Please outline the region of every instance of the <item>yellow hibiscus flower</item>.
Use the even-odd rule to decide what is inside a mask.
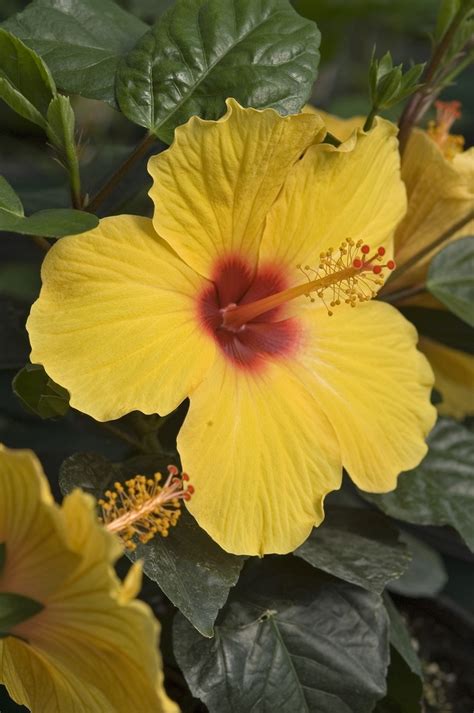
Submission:
[[[40,612],[15,625],[0,642],[0,679],[13,699],[36,713],[131,713],[135,711],[155,711],[159,713],[177,713],[178,707],[165,695],[160,658],[157,649],[159,626],[147,604],[134,599],[140,587],[142,568],[133,566],[123,585],[116,576],[112,565],[121,553],[119,541],[98,523],[93,498],[77,490],[65,498],[62,508],[55,504],[39,462],[31,451],[11,451],[0,445],[0,542],[4,547],[4,561],[0,573],[0,593],[11,593],[32,599],[44,606]]]
[[[196,488],[188,507],[201,526],[227,551],[239,554],[287,553],[297,547],[322,520],[324,495],[340,486],[343,465],[360,488],[376,493],[394,489],[398,474],[417,465],[426,452],[425,438],[436,417],[428,399],[434,377],[425,358],[416,350],[417,332],[392,306],[371,300],[392,264],[392,235],[406,208],[394,127],[381,119],[368,134],[361,131],[339,149],[321,142],[324,132],[320,118],[309,113],[282,117],[272,110],[244,109],[230,98],[226,115],[217,122],[194,118],[177,130],[172,147],[150,160],[149,169],[154,181],[150,194],[156,207],[153,221],[133,216],[105,217],[96,230],[59,240],[44,260],[42,290],[28,320],[33,363],[43,363],[50,376],[70,391],[72,405],[99,420],[114,419],[136,408],[145,413],[168,413],[189,396],[190,408],[177,441],[183,465]]]
[[[462,137],[450,135],[451,126],[460,115],[460,106],[458,102],[437,102],[437,119],[430,123],[426,131],[418,128],[414,129],[407,144],[403,157],[401,174],[407,188],[408,208],[406,215],[395,232],[395,256],[397,264],[401,266],[421,250],[432,243],[444,232],[468,214],[474,204],[474,147],[464,151]],[[460,419],[474,413],[474,356],[446,346],[431,339],[423,338],[418,346],[427,356],[434,370],[436,387],[442,395],[443,400],[438,409],[441,414]],[[392,291],[408,288],[423,283],[426,278],[429,264],[435,254],[445,247],[446,242],[426,256],[398,277],[396,271],[387,288]],[[343,119],[318,111],[329,131],[342,141],[346,141],[365,121],[365,117],[357,116],[347,119]],[[442,308],[439,302],[427,292],[403,299],[399,304]],[[474,222],[470,221],[449,240],[453,241],[463,236],[474,234]],[[306,107],[306,111],[314,112],[313,107]]]

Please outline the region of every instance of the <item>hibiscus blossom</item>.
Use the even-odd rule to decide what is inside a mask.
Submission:
[[[323,502],[327,493],[340,487],[343,466],[361,489],[377,493],[394,489],[399,472],[415,467],[426,453],[425,438],[436,417],[429,400],[433,377],[426,359],[416,350],[417,332],[392,306],[371,300],[392,267],[392,236],[407,207],[393,125],[380,119],[368,134],[361,131],[339,148],[320,143],[325,133],[318,115],[305,114],[282,117],[272,110],[244,109],[229,99],[225,116],[217,122],[194,118],[177,130],[172,148],[150,159],[149,169],[154,181],[150,194],[155,206],[154,221],[133,216],[104,218],[95,230],[60,240],[45,258],[42,290],[28,320],[33,362],[43,364],[51,377],[70,391],[72,405],[99,420],[115,419],[131,410],[167,414],[189,396],[190,407],[178,439],[180,458],[196,489],[187,506],[202,527],[227,551],[247,554],[284,553],[295,549],[324,518]]]
[[[93,498],[78,490],[66,497],[61,508],[53,502],[47,480],[36,457],[29,451],[11,451],[0,445],[0,592],[37,601],[39,612],[15,623],[8,631],[0,631],[0,679],[13,699],[36,713],[128,713],[135,710],[152,711],[159,713],[177,713],[178,708],[167,696],[163,687],[161,662],[157,647],[159,626],[148,606],[135,599],[141,584],[141,567],[133,566],[123,584],[116,577],[113,565],[122,550],[116,537],[105,530],[98,522]]]

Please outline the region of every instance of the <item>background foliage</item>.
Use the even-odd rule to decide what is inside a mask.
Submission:
[[[474,533],[466,502],[472,493],[474,439],[472,423],[461,426],[443,418],[433,432],[431,454],[414,473],[402,477],[398,491],[384,496],[362,496],[348,483],[329,499],[328,518],[293,555],[256,561],[225,554],[187,515],[167,542],[159,539],[135,553],[145,559],[146,582],[142,593],[164,624],[163,646],[169,690],[185,711],[310,710],[332,713],[419,713],[422,672],[425,678],[425,703],[427,711],[465,711],[474,695],[470,672],[474,663],[468,642],[474,628],[472,552]],[[294,0],[299,15],[316,21],[323,39],[319,50],[319,33],[289,9],[279,23],[266,19],[260,8],[274,3],[242,2],[250,13],[255,42],[267,42],[290,54],[291,71],[263,95],[260,88],[266,76],[254,68],[243,79],[226,65],[239,60],[228,49],[207,75],[196,57],[195,73],[186,73],[181,84],[171,90],[165,80],[170,73],[182,74],[183,39],[170,26],[156,31],[147,29],[172,4],[171,0],[80,0],[88,9],[86,25],[74,26],[74,1],[66,22],[55,12],[49,27],[42,12],[19,22],[13,16],[29,4],[18,0],[5,0],[0,9],[0,21],[44,57],[55,81],[42,77],[48,100],[55,97],[56,85],[69,93],[79,135],[83,190],[92,196],[149,129],[154,137],[123,182],[121,190],[104,200],[99,214],[130,213],[151,215],[144,168],[147,156],[170,141],[174,127],[196,111],[212,119],[221,114],[221,89],[251,104],[295,111],[304,101],[320,56],[319,76],[313,90],[312,103],[343,116],[368,113],[367,69],[374,43],[380,55],[389,49],[395,61],[424,62],[429,51],[428,30],[434,27],[439,5],[431,0]],[[138,472],[154,472],[160,458],[164,464],[176,461],[175,434],[185,414],[186,404],[166,420],[134,414],[111,424],[99,424],[69,408],[64,393],[41,369],[28,367],[16,376],[12,394],[11,381],[29,359],[24,320],[39,290],[39,265],[43,255],[27,236],[0,239],[0,392],[1,396],[0,439],[11,447],[30,447],[39,454],[57,497],[78,485],[98,496],[109,483]],[[62,212],[70,205],[64,170],[44,141],[45,126],[60,159],[66,149],[58,135],[68,135],[67,106],[48,115],[45,97],[32,93],[20,116],[0,102],[0,172],[22,198],[21,206],[5,185],[0,183],[0,218],[4,229],[35,233],[61,235]],[[464,254],[445,252],[432,265],[429,288],[461,319],[469,322],[469,306],[445,291],[442,262],[457,260],[466,273],[472,262],[472,247],[466,244]],[[474,141],[474,97],[465,74],[442,97],[462,100],[464,113],[458,129],[470,146]],[[472,347],[472,332],[448,313],[439,320],[445,341]],[[445,503],[435,488],[446,490],[454,478],[461,494]],[[225,31],[226,0],[216,21],[216,34]],[[47,30],[68,46],[69,66]],[[165,57],[159,54],[164,31],[173,37]],[[0,692],[0,711],[20,710]],[[411,312],[429,335],[426,311]],[[310,38],[313,52],[301,59],[301,50]],[[75,220],[95,220],[91,215],[77,214]],[[53,216],[44,215],[44,209],[62,209]],[[295,89],[292,71],[300,77]]]

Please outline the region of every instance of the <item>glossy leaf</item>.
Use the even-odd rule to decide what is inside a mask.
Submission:
[[[233,97],[245,106],[271,107],[284,114],[298,111],[308,99],[318,66],[320,34],[315,24],[300,17],[286,0],[177,0],[150,31],[140,39],[135,47],[120,63],[117,75],[117,100],[122,111],[132,121],[151,130],[165,142],[171,143],[175,127],[186,122],[194,113],[206,119],[217,119],[225,112],[225,98]]]
[[[50,103],[56,94],[56,88],[50,72],[40,57],[16,37],[0,27],[0,97],[17,113],[43,128],[46,126],[45,116]]]
[[[398,531],[387,518],[379,513],[359,508],[332,508],[327,511],[323,525],[314,529],[307,541],[294,552],[314,566],[347,581],[378,593],[382,592],[387,582],[400,576],[408,566],[410,559],[407,549],[398,537]]]
[[[437,596],[443,589],[448,579],[443,560],[439,553],[421,540],[405,532],[401,534],[411,554],[411,560],[409,568],[399,579],[389,583],[388,588],[391,592],[408,597],[424,597],[428,598]]]
[[[452,420],[441,418],[428,438],[429,452],[420,465],[412,471],[401,475],[396,490],[383,495],[360,493],[386,513],[398,519],[421,525],[450,525],[458,531],[470,547],[474,550],[474,521],[472,514],[474,503],[473,481],[474,477],[474,435],[464,426]]]
[[[43,604],[35,600],[25,596],[17,594],[4,592],[0,592],[0,638],[5,635],[15,626],[37,614],[44,608]]]
[[[237,582],[244,559],[224,552],[197,524],[190,514],[183,511],[177,526],[171,529],[168,538],[156,537],[145,545],[139,545],[135,551],[129,555],[131,559],[142,559],[145,574],[159,585],[166,595],[204,636],[212,636],[214,622],[219,611],[227,599],[229,590]],[[157,471],[166,472],[166,465],[173,462],[176,456],[143,456],[124,463],[114,464],[95,454],[76,454],[64,462],[61,468],[60,484],[63,491],[68,492],[75,487],[80,487],[92,493],[98,499],[115,480],[124,480],[137,474],[151,474]]]
[[[388,661],[388,618],[379,596],[318,571],[299,559],[292,557],[275,557],[249,563],[217,622],[213,640],[204,638],[180,615],[176,616],[174,628],[174,653],[193,694],[204,702],[211,713],[233,713],[237,711],[277,711],[281,713],[310,713],[369,713],[385,692],[385,677]]]
[[[33,0],[26,9],[3,24],[6,29],[21,39],[40,55],[45,57],[52,74],[59,88],[69,92],[96,99],[102,99],[115,106],[114,85],[116,68],[120,56],[129,50],[149,27],[111,0]]]
[[[27,409],[44,419],[62,416],[69,410],[69,393],[62,387],[49,378],[42,366],[34,364],[27,364],[14,378],[12,384],[14,393],[18,396]]]
[[[82,211],[71,209],[50,209],[40,211],[28,217],[15,216],[0,209],[0,231],[29,235],[38,235],[57,238],[69,235],[76,234],[90,230],[98,225],[98,219],[95,215]]]
[[[431,262],[427,282],[427,289],[443,303],[446,307],[472,327],[474,327],[474,237],[467,237],[455,241],[435,256]]]

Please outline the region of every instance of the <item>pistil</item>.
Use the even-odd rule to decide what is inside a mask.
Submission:
[[[329,306],[333,307],[341,303],[341,295],[344,302],[355,306],[357,301],[362,302],[375,296],[375,287],[384,284],[382,268],[394,269],[395,263],[391,259],[384,265],[379,264],[386,250],[381,246],[371,258],[366,257],[371,248],[360,241],[356,243],[349,239],[342,243],[336,251],[332,248],[320,255],[320,263],[317,270],[307,266],[296,265],[305,276],[307,281],[256,301],[241,306],[232,304],[221,310],[222,318],[222,328],[236,332],[243,328],[245,324],[287,302],[303,295],[314,301],[313,294],[320,298],[326,306],[325,297],[326,290],[331,289],[332,296]],[[328,314],[332,316],[332,312],[328,307]]]

